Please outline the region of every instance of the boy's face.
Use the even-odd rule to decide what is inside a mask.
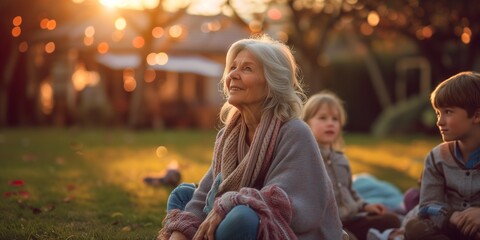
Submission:
[[[461,141],[470,139],[474,137],[472,133],[479,131],[473,129],[479,127],[479,119],[480,117],[478,113],[473,116],[469,118],[466,110],[458,107],[441,107],[436,109],[435,109],[437,117],[437,125],[444,141],[462,140]]]

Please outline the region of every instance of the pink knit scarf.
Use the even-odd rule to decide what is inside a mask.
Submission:
[[[262,184],[266,173],[269,167],[279,130],[282,122],[270,113],[263,114],[260,122],[255,132],[253,140],[247,153],[243,159],[238,159],[238,149],[242,149],[245,143],[245,137],[247,133],[247,129],[242,119],[241,115],[237,112],[232,118],[231,122],[226,126],[224,134],[216,145],[214,151],[214,159],[213,178],[215,179],[220,172],[223,180],[219,187],[217,195],[218,196],[227,191],[238,191],[243,187],[254,187]]]

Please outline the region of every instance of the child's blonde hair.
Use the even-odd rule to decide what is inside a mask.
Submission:
[[[311,119],[324,104],[331,108],[336,108],[339,113],[339,121],[341,126],[339,135],[332,145],[335,150],[341,150],[344,148],[343,129],[346,123],[347,119],[347,115],[343,105],[343,101],[334,93],[328,90],[325,90],[313,95],[308,99],[303,108],[303,111],[301,116],[302,120],[308,123],[308,120]]]

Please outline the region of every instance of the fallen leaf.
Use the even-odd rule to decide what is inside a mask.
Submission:
[[[119,212],[115,212],[111,214],[111,216],[112,218],[119,217],[123,216],[123,213]]]
[[[66,203],[73,201],[75,198],[74,196],[68,196],[66,197],[62,200]]]
[[[56,164],[61,165],[63,165],[65,163],[65,159],[62,157],[57,157],[55,160]]]
[[[7,191],[9,192],[4,192],[3,195],[5,198],[8,198],[14,195],[16,195],[16,193],[15,192],[11,192]]]
[[[77,185],[72,184],[68,184],[66,188],[67,188],[68,191],[72,191],[75,190],[76,186]]]
[[[147,227],[153,226],[153,223],[149,222],[150,223],[146,223],[142,226]]]
[[[35,154],[27,153],[28,154],[23,154],[22,156],[22,160],[26,162],[30,162],[35,161],[37,160],[37,156]]]
[[[30,209],[31,209],[33,214],[40,214],[42,212],[41,209],[34,207],[30,207]]]
[[[9,185],[19,187],[24,185],[26,183],[22,180],[14,180],[12,181],[11,182],[10,180]]]
[[[28,191],[19,191],[18,193],[20,197],[24,199],[28,199],[29,197],[30,196]]]
[[[42,206],[42,211],[45,212],[50,212],[54,210],[56,206],[54,205],[56,204],[50,204],[48,205],[47,205],[43,207]]]

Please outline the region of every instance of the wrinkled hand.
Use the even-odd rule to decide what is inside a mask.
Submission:
[[[222,217],[221,217],[212,210],[207,216],[207,217],[202,223],[199,227],[194,237],[193,236],[193,240],[201,240],[205,239],[214,240],[215,232],[218,226],[223,219]]]
[[[468,236],[475,237],[478,239],[480,238],[480,208],[473,208],[473,207],[465,210],[461,212],[454,212],[450,218],[450,222],[456,226],[463,234]]]
[[[169,239],[170,240],[188,240],[186,236],[184,234],[180,232],[174,231],[171,235]]]
[[[380,215],[381,215],[387,212],[387,208],[382,204],[367,204],[366,206],[365,204],[364,211],[365,211],[369,213]]]

